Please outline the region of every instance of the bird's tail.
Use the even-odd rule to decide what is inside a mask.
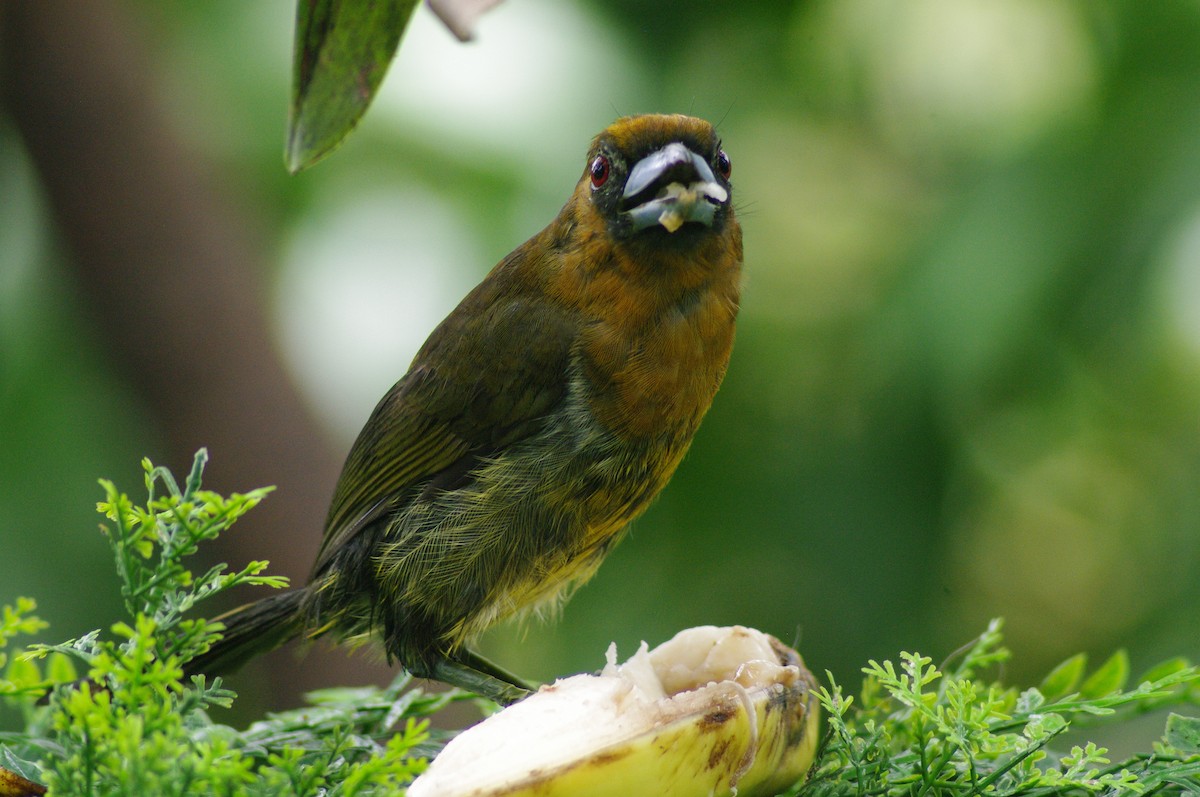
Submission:
[[[185,663],[184,670],[186,675],[203,674],[209,676],[225,675],[236,671],[252,658],[275,649],[300,634],[304,626],[304,602],[307,590],[301,588],[275,594],[226,613],[214,619],[225,626],[221,639],[205,653]]]

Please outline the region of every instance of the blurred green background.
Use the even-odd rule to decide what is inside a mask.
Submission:
[[[509,0],[480,21],[475,42],[461,46],[421,7],[375,106],[342,150],[296,179],[282,169],[293,10],[291,2],[57,2],[8,3],[0,15],[0,530],[0,602],[34,595],[56,639],[112,623],[121,608],[94,508],[102,475],[141,495],[140,456],[184,472],[197,445],[211,446],[211,487],[280,487],[221,557],[270,559],[303,579],[339,462],[376,400],[399,377],[426,334],[491,265],[552,218],[578,178],[589,138],[620,113],[678,110],[715,121],[733,161],[734,198],[745,230],[746,287],[732,367],[687,459],[663,496],[554,624],[533,620],[490,632],[483,649],[517,672],[544,679],[599,666],[612,639],[624,654],[695,624],[749,624],[798,644],[812,666],[853,684],[864,661],[916,649],[940,658],[1003,615],[1015,657],[1006,677],[1025,684],[1071,653],[1129,647],[1136,671],[1170,655],[1200,656],[1200,45],[1200,2],[1118,3],[969,0],[660,3],[649,0]],[[381,668],[336,672],[345,655],[283,653],[234,684],[268,707],[295,701],[288,687],[387,676]]]

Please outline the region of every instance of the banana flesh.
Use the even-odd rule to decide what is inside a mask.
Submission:
[[[644,644],[626,663],[617,665],[615,647],[609,647],[608,664],[600,674],[564,678],[458,735],[408,789],[409,797],[625,797],[642,794],[669,797],[703,797],[772,795],[798,781],[810,767],[817,742],[818,713],[813,679],[797,653],[770,636],[749,628],[704,626],[688,629],[650,652]]]

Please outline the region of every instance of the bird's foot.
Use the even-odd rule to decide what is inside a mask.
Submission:
[[[439,681],[457,687],[505,706],[518,702],[531,694],[537,687],[508,672],[473,651],[463,650],[446,657],[442,657],[427,666],[415,665],[409,669],[413,675]]]

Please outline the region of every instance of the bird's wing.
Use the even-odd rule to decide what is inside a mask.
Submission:
[[[546,300],[540,291],[523,289],[521,281],[488,279],[472,292],[431,335],[408,372],[378,404],[350,451],[334,496],[315,570],[322,570],[334,552],[375,519],[416,496],[430,482],[451,489],[479,459],[537,432],[566,391],[566,367],[578,328],[561,308]]]

